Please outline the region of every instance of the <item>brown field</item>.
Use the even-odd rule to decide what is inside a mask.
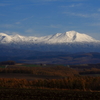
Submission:
[[[0,69],[0,100],[100,100],[100,76],[95,76],[94,78],[94,74],[98,74],[100,73],[100,69],[95,68],[89,69],[78,69],[76,65],[76,68],[71,68],[67,66],[55,65],[48,65],[44,66],[38,65],[29,65],[21,64],[17,64],[15,65],[9,65],[6,69],[3,65]],[[91,74],[93,74],[93,76],[88,76]],[[89,75],[86,75],[87,74]]]

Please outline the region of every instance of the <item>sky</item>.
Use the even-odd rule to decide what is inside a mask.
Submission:
[[[59,33],[64,33],[67,31],[72,31],[72,30],[76,31],[80,33],[84,33],[93,37],[100,40],[100,0],[0,0],[0,33],[13,34],[18,34],[28,36],[45,36],[54,34]]]

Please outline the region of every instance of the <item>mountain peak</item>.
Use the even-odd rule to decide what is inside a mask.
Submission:
[[[73,31],[69,31],[64,33],[67,35],[75,35],[79,32]]]
[[[54,35],[46,41],[48,42],[46,43],[63,43],[76,42],[94,42],[98,40],[93,39],[91,36],[84,34],[79,33],[75,31],[67,31],[69,32],[62,33],[58,33]]]
[[[65,35],[67,38],[68,39],[69,39],[73,42],[90,42],[97,41],[95,39],[88,35],[87,34],[79,33],[75,31],[69,31],[65,33]]]
[[[69,32],[65,32],[65,36],[69,39],[73,41],[74,40],[78,37],[77,36],[79,33],[75,31],[67,31]]]
[[[0,42],[3,43],[10,43],[11,41],[11,37],[8,35],[4,33],[0,33]]]

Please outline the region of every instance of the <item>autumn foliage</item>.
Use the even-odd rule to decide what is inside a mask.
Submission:
[[[69,77],[65,79],[48,79],[34,80],[28,81],[30,80],[22,79],[8,79],[4,78],[6,79],[2,78],[0,80],[0,87],[3,88],[48,88],[61,89],[78,90],[76,89],[81,90],[95,90],[99,91],[100,89],[100,77],[70,77],[69,79]]]
[[[94,91],[100,91],[100,77],[98,76],[99,77],[89,76],[84,76],[80,75],[80,73],[91,72],[96,72],[100,70],[96,69],[89,69],[81,71],[76,70],[68,67],[61,66],[51,67],[53,66],[49,67],[24,67],[26,66],[21,67],[17,67],[17,65],[15,66],[11,65],[10,67],[6,68],[0,68],[0,74],[5,73],[7,73],[9,76],[9,73],[16,73],[32,75],[33,77],[36,76],[41,76],[45,77],[46,75],[46,78],[38,79],[29,80],[25,79],[9,78],[0,78],[0,88],[25,88],[29,89],[40,88],[59,89],[77,90],[89,91],[91,90]],[[52,78],[48,78],[48,76],[52,76]],[[56,77],[54,76],[58,76],[58,78]]]
[[[78,72],[76,70],[66,67],[62,66],[50,67],[27,67],[23,66],[25,67],[13,66],[13,65],[7,68],[0,68],[0,73],[20,73],[24,74],[22,73],[37,75],[53,76],[59,76],[63,77],[70,76],[78,75]]]

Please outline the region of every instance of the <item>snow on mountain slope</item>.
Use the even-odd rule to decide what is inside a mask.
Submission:
[[[19,43],[24,42],[33,42],[38,38],[36,37],[28,37],[22,36],[18,34],[12,35],[8,35],[4,33],[0,33],[0,43],[6,43],[4,44],[9,43],[16,43],[21,42]]]
[[[2,48],[3,46],[9,48],[13,48],[27,50],[44,51],[52,51],[69,52],[74,52],[72,53],[79,52],[100,52],[100,40],[97,40],[93,38],[92,37],[85,34],[83,34],[73,31],[69,31],[64,33],[59,33],[52,35],[40,37],[28,36],[29,37],[19,35],[19,34],[12,35],[8,35],[4,33],[0,33],[0,47]]]
[[[99,40],[96,40],[89,36],[85,34],[81,34],[75,31],[69,31],[65,33],[58,33],[53,35],[40,37],[28,36],[30,37],[22,36],[17,34],[13,35],[8,35],[4,33],[0,33],[0,43],[20,43],[18,42],[23,43],[25,43],[23,42],[28,43],[42,43],[51,44],[66,43],[82,42],[99,42]]]
[[[13,35],[11,37],[13,41],[18,42],[25,41],[25,37],[17,34]]]
[[[81,34],[77,32],[73,31],[68,31],[70,32],[62,33],[58,33],[54,35],[45,42],[50,43],[63,43],[76,42],[94,42],[98,41],[89,36],[85,34]]]
[[[10,43],[12,40],[12,38],[8,35],[4,33],[0,33],[0,42],[3,43]]]

